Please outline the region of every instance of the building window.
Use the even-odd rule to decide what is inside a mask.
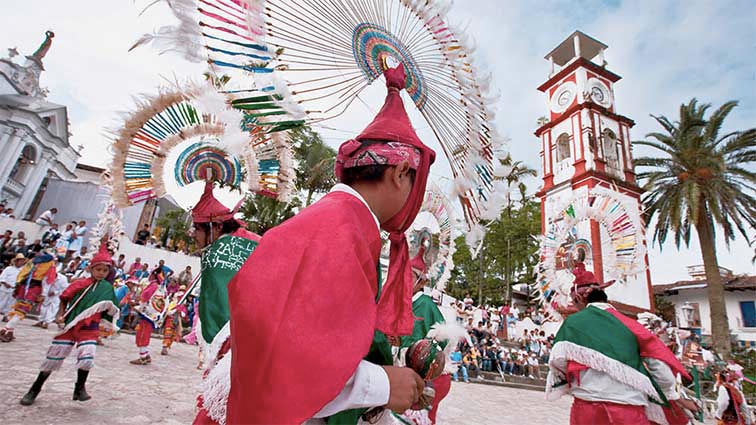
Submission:
[[[23,184],[30,173],[36,161],[36,151],[34,147],[30,145],[26,145],[23,149],[16,163],[10,173],[9,177],[15,181]]]
[[[560,162],[571,157],[570,149],[570,145],[569,134],[563,133],[557,138],[556,155],[556,162]]]
[[[744,301],[740,303],[740,307],[742,315],[743,323],[743,327],[750,327],[748,328],[756,327],[756,306],[754,301]]]

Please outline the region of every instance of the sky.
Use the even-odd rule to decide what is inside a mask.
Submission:
[[[608,45],[607,68],[623,77],[615,86],[617,112],[637,122],[630,134],[635,141],[659,129],[650,114],[675,118],[680,104],[694,97],[715,107],[731,99],[741,103],[729,116],[724,131],[756,127],[756,33],[752,32],[756,16],[756,3],[750,0],[712,1],[539,1],[457,0],[449,11],[449,20],[463,28],[476,41],[475,62],[481,70],[492,74],[492,85],[499,94],[495,124],[500,133],[512,139],[508,147],[514,158],[539,171],[539,178],[528,181],[530,194],[537,191],[540,184],[540,141],[533,135],[538,117],[548,114],[545,95],[535,89],[548,78],[549,64],[543,57],[577,28]],[[57,33],[47,57],[41,83],[50,89],[49,100],[67,106],[72,133],[71,144],[83,146],[81,163],[106,167],[110,161],[108,130],[116,128],[122,119],[120,114],[133,109],[135,95],[156,93],[157,87],[172,81],[198,80],[205,67],[169,54],[159,55],[149,47],[127,52],[138,36],[175,21],[162,3],[139,16],[147,0],[69,0],[65,2],[34,0],[3,0],[0,22],[0,49],[17,47],[22,54],[31,54],[43,40],[46,29]],[[667,283],[687,278],[686,266],[702,263],[695,235],[689,249],[676,249],[672,242],[649,249],[652,282]],[[333,147],[363,128],[382,104],[380,87],[372,86],[346,116],[317,129]],[[756,273],[750,260],[754,251],[741,237],[727,248],[721,239],[717,246],[720,264],[738,273]],[[444,160],[437,160],[431,178],[448,184],[449,169]],[[409,113],[423,140],[429,131],[418,114]],[[651,153],[636,147],[635,156]]]

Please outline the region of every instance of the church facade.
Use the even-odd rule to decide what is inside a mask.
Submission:
[[[13,215],[20,219],[32,217],[40,212],[37,208],[50,179],[67,180],[76,178],[75,169],[80,156],[79,152],[69,144],[69,124],[66,106],[46,101],[47,90],[39,85],[40,74],[44,71],[43,60],[52,43],[54,33],[47,31],[43,44],[32,54],[22,59],[15,48],[8,49],[7,57],[0,59],[0,203],[13,210]]]

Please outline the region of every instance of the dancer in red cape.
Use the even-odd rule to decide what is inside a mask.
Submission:
[[[420,396],[424,383],[415,372],[407,368],[390,366],[391,358],[386,336],[410,335],[413,329],[412,286],[407,242],[404,233],[413,221],[422,204],[429,168],[436,154],[419,140],[404,109],[400,94],[406,83],[402,65],[384,72],[388,89],[384,106],[369,126],[357,137],[341,145],[336,160],[336,176],[340,181],[329,194],[294,217],[266,233],[259,245],[229,285],[232,349],[231,382],[226,423],[230,424],[322,422],[328,420],[341,423],[355,423],[367,408],[385,406],[394,411],[404,411]],[[386,282],[382,287],[379,273],[380,237],[379,226],[391,234],[390,265]]]

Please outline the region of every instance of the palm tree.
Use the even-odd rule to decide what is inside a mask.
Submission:
[[[664,116],[652,116],[665,130],[646,135],[647,140],[633,142],[662,152],[661,156],[638,158],[635,165],[651,169],[638,174],[638,179],[645,180],[643,201],[645,205],[646,223],[656,216],[657,221],[653,240],[661,246],[671,231],[678,249],[682,241],[689,246],[692,227],[697,232],[706,274],[714,348],[722,355],[730,356],[730,336],[724,299],[724,288],[718,265],[715,243],[716,230],[721,228],[727,244],[736,237],[736,229],[748,240],[747,232],[756,226],[756,173],[748,170],[748,164],[756,161],[756,128],[719,135],[724,120],[736,105],[735,101],[727,102],[705,119],[709,104],[698,105],[695,97],[687,104],[681,105],[679,121],[672,122]]]
[[[282,203],[273,198],[258,194],[247,196],[240,210],[243,219],[247,224],[250,231],[262,235],[268,230],[276,226],[295,215],[295,208],[300,206],[298,197],[292,203]]]
[[[315,193],[326,193],[336,182],[334,170],[336,151],[323,142],[321,137],[308,126],[291,130],[290,136],[294,144],[294,148],[297,160],[299,164],[297,168],[297,188],[306,193],[305,206],[309,206]]]
[[[508,188],[511,188],[513,184],[517,183],[523,202],[525,202],[525,197],[524,193],[526,189],[526,186],[522,180],[528,176],[536,177],[538,172],[534,169],[528,166],[522,161],[514,161],[510,154],[507,154],[507,156],[500,160],[501,166],[512,168],[504,179],[506,180]],[[512,196],[508,196],[508,205],[511,209],[511,202],[509,199]]]

